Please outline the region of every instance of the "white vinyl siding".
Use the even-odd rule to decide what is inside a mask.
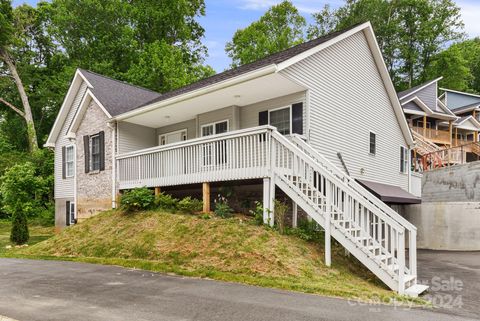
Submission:
[[[124,122],[120,122],[118,125],[119,154],[125,153],[142,149],[153,147],[157,145],[157,138],[156,129],[131,123]]]
[[[66,133],[81,102],[88,86],[83,82],[80,86],[71,106],[55,144],[54,163],[55,180],[54,189],[55,198],[74,198],[74,177],[63,178],[62,173],[62,148],[72,144],[70,140],[66,138]]]
[[[187,139],[192,139],[197,137],[196,132],[196,120],[194,119],[193,119],[185,121],[166,126],[162,127],[156,129],[156,136],[158,137],[162,135],[182,130],[186,130],[187,132]],[[161,142],[157,142],[158,145]]]
[[[341,169],[343,168],[337,153],[341,154],[352,177],[401,187],[408,190],[408,177],[399,173],[399,157],[398,146],[407,145],[383,82],[363,32],[359,32],[335,44],[281,71],[282,74],[309,89],[310,134],[309,139],[311,145]],[[369,131],[375,132],[377,136],[376,148],[377,152],[375,158],[369,155]]]

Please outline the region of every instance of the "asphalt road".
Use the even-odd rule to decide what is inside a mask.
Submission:
[[[413,320],[468,320],[465,318],[429,310],[397,308],[373,303],[369,304],[305,294],[194,278],[186,278],[117,267],[69,262],[8,259],[0,259],[0,315],[22,321],[39,320],[43,321],[52,320],[87,321],[106,320],[110,321],[121,320],[135,321],[140,320],[203,320],[207,321],[222,320],[242,321],[251,320],[317,320]]]

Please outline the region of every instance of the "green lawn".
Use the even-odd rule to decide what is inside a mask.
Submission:
[[[254,225],[251,219],[244,217],[203,219],[195,215],[173,214],[160,211],[151,211],[128,215],[117,211],[107,211],[76,225],[66,229],[61,233],[50,238],[52,229],[32,228],[33,242],[48,239],[33,246],[5,251],[2,256],[45,259],[69,260],[114,265],[189,276],[204,277],[221,280],[347,298],[363,300],[381,299],[383,303],[393,299],[423,304],[423,300],[411,300],[398,296],[387,288],[371,273],[352,257],[345,256],[344,249],[336,244],[333,249],[333,265],[329,268],[323,264],[324,253],[322,244],[306,241],[294,235],[281,235],[276,231],[267,227]],[[8,244],[7,229],[5,225],[1,230],[4,239]]]
[[[53,236],[54,234],[54,227],[46,227],[38,225],[33,224],[29,225],[29,229],[30,237],[28,244],[30,246],[45,240]],[[7,246],[12,245],[9,238],[10,236],[11,224],[9,220],[0,220],[0,256],[7,254],[11,250],[7,250]]]

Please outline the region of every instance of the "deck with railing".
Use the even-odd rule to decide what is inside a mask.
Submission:
[[[451,135],[449,131],[429,128],[425,128],[416,126],[411,126],[412,130],[433,142],[439,144],[450,144],[451,142]]]

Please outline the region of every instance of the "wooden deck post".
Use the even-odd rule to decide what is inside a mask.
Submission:
[[[427,125],[427,117],[425,114],[423,117],[423,136],[426,137]]]
[[[210,202],[210,183],[206,182],[204,182],[202,186],[203,198],[203,212],[206,213],[210,212],[211,211]]]
[[[455,146],[458,146],[458,128],[455,128]]]
[[[450,147],[452,146],[453,132],[453,121],[449,121],[449,131],[450,143]]]
[[[161,194],[161,188],[159,187],[155,187],[154,191],[154,195],[157,196]]]

